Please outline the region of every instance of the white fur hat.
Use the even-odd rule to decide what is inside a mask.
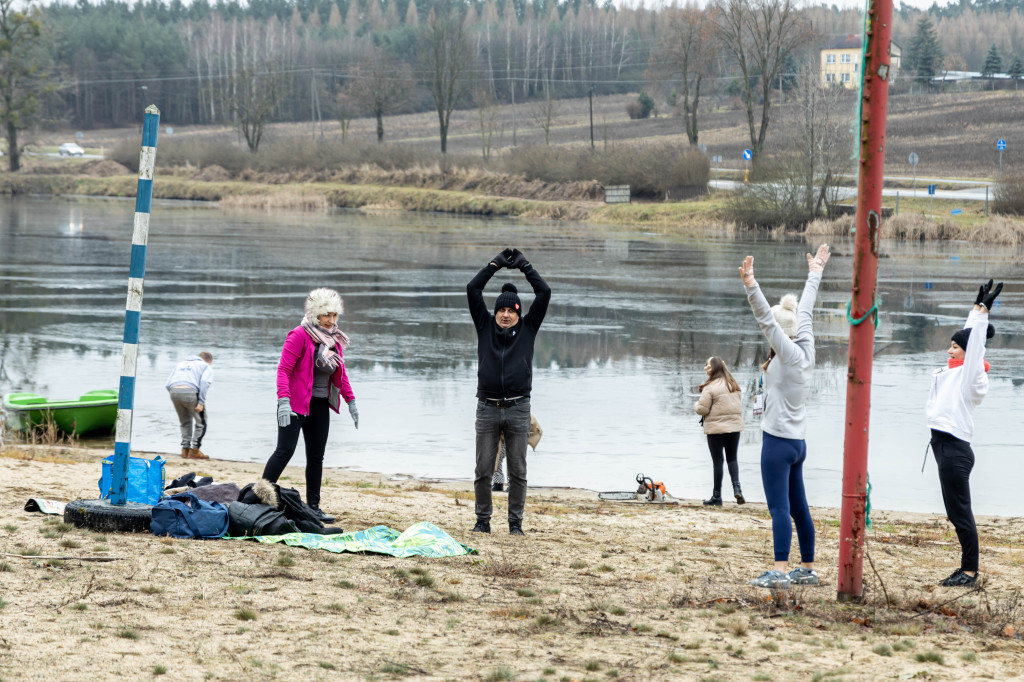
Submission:
[[[796,310],[797,310],[798,300],[796,296],[792,294],[787,294],[783,296],[778,305],[772,307],[771,311],[776,321],[784,333],[790,337],[795,337],[797,334]]]
[[[336,313],[340,316],[343,312],[344,307],[342,298],[335,290],[327,288],[318,288],[309,292],[305,301],[304,307],[306,319],[312,324],[318,324],[318,317],[330,313]]]

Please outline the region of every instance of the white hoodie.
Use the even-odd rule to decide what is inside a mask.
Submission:
[[[926,410],[927,421],[929,428],[943,431],[969,443],[972,439],[974,427],[972,413],[974,408],[981,403],[988,390],[988,379],[984,367],[985,344],[988,325],[988,313],[971,310],[964,328],[971,329],[963,365],[955,368],[941,368],[934,371]]]

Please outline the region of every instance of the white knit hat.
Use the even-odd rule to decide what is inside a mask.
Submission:
[[[797,336],[797,326],[796,313],[798,301],[797,297],[791,293],[783,296],[778,305],[772,307],[771,311],[776,321],[784,333],[791,338]]]
[[[318,320],[319,316],[331,313],[336,313],[340,316],[343,312],[343,301],[339,294],[335,290],[327,288],[318,288],[309,292],[305,301],[304,309],[306,319],[312,324],[318,324]]]

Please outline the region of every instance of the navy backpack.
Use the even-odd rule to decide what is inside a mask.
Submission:
[[[192,538],[213,539],[220,538],[227,534],[229,523],[228,507],[218,502],[210,502],[200,499],[190,492],[183,492],[161,501],[153,507],[150,527],[152,534],[159,536],[168,535],[178,538]]]

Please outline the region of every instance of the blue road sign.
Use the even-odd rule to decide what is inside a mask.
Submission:
[[[1005,139],[999,139],[997,142],[997,149],[1001,151],[1005,150],[1007,147]]]
[[[931,282],[925,282],[925,289],[927,290],[931,290],[933,287],[933,283]]]
[[[749,149],[744,149],[743,152],[743,159],[748,161],[752,159],[752,151]]]
[[[951,209],[951,215],[961,215],[962,213],[962,209],[958,208],[954,209]]]
[[[928,194],[930,195],[934,195],[936,190],[936,186],[935,184],[932,184],[928,185]]]

